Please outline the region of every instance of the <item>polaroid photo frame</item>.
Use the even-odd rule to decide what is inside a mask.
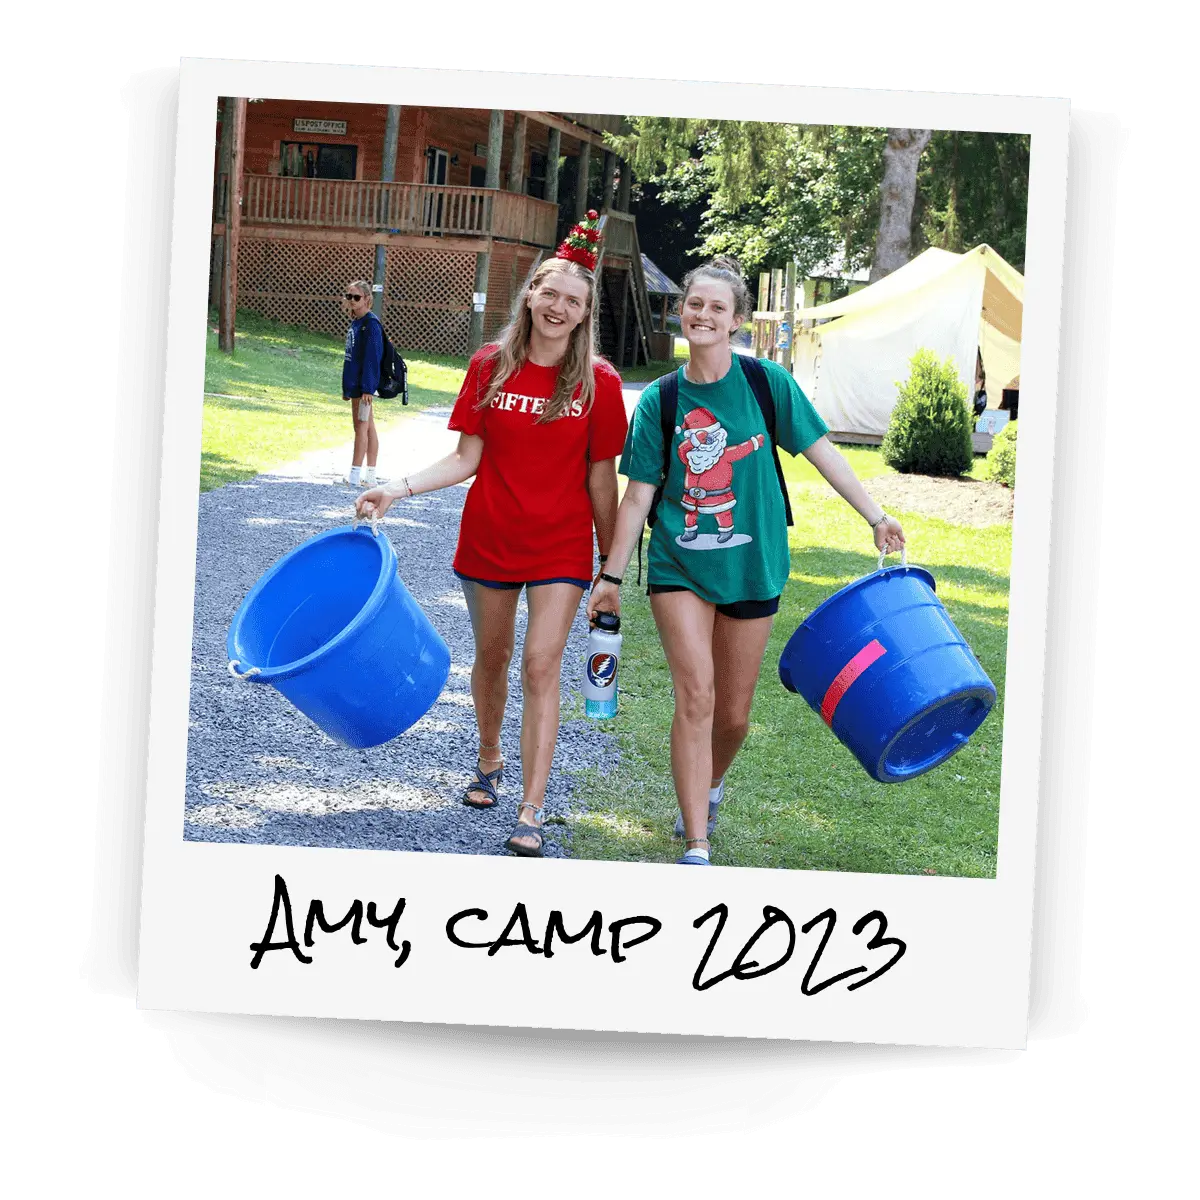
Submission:
[[[531,75],[188,60],[181,67],[142,907],[139,1001],[141,1007],[507,1026],[966,1046],[1023,1047],[1026,1036],[1049,558],[1069,104],[1065,100]],[[1029,134],[1031,146],[1020,380],[1027,404],[1020,428],[1020,490],[1015,500],[996,877],[975,878],[744,868],[679,871],[671,864],[588,861],[186,840],[183,835],[192,663],[204,361],[213,213],[214,113],[223,96],[565,113],[625,113]],[[319,141],[320,128],[295,136]]]

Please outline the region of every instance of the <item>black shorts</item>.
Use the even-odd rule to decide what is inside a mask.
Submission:
[[[501,590],[519,590],[524,587],[532,587],[557,583],[565,583],[574,585],[586,591],[591,585],[591,580],[568,577],[557,577],[542,579],[516,582],[508,581],[493,581],[467,576],[455,570],[456,576],[461,580],[475,583],[489,588]]]
[[[779,609],[780,596],[765,600],[744,600],[715,606],[718,613],[730,618],[739,619],[755,619],[775,615]],[[656,585],[650,584],[647,590],[648,595],[688,591],[693,590],[680,585]]]

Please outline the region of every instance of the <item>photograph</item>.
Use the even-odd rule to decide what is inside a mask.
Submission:
[[[395,104],[220,95],[212,115],[212,225],[206,325],[182,336],[206,339],[186,770],[178,828],[187,842],[995,879],[998,868],[1031,134],[948,129],[423,105],[419,91]]]
[[[138,993],[145,1007],[721,1036],[750,1022],[760,1037],[1015,1046],[1025,1039],[1052,492],[1067,103],[1040,99],[656,81],[198,60],[180,72]]]

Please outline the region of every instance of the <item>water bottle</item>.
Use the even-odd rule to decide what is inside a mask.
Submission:
[[[622,641],[620,633],[620,618],[614,613],[598,612],[589,636],[583,684],[586,716],[596,719],[609,719],[615,716],[618,708],[617,691],[617,674]]]

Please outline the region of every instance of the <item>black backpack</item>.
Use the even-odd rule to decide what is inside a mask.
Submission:
[[[784,504],[787,526],[794,524],[787,487],[775,442],[776,424],[776,409],[765,367],[757,358],[734,353],[733,357],[740,367],[756,399],[763,419]],[[664,455],[663,475],[654,497],[647,519],[647,526],[651,528],[655,525],[672,463],[676,413],[678,402],[678,372],[674,371],[658,380],[660,403],[660,416]],[[641,540],[639,537],[638,556],[638,585],[641,581]]]
[[[407,366],[388,336],[385,327],[373,311],[369,314],[380,323],[383,346],[380,368],[380,378],[376,393],[381,399],[390,399],[402,394],[402,404],[407,405],[408,401]]]

